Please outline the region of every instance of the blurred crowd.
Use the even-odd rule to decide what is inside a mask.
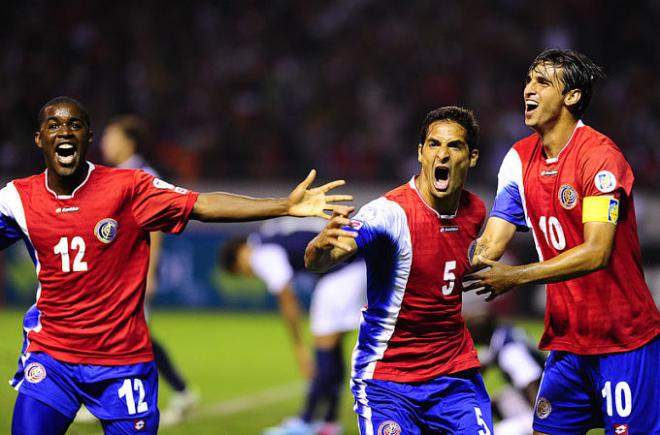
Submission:
[[[588,0],[533,2],[522,0],[483,0],[416,2],[357,0],[188,1],[184,2],[131,1],[99,2],[72,0],[65,3],[43,1],[13,2],[2,9],[5,24],[0,31],[0,124],[0,175],[3,179],[32,173],[44,167],[32,141],[37,109],[49,98],[62,94],[73,96],[87,106],[97,133],[112,115],[129,112],[140,114],[151,124],[151,141],[144,152],[158,170],[180,182],[194,183],[199,180],[300,178],[311,167],[323,168],[323,178],[344,177],[358,181],[406,180],[415,170],[418,128],[426,111],[441,105],[458,104],[474,109],[482,125],[482,161],[471,178],[492,184],[502,157],[513,141],[528,134],[523,123],[522,90],[527,67],[538,52],[547,47],[572,47],[584,52],[604,66],[609,78],[598,87],[585,121],[613,137],[635,168],[639,186],[660,186],[660,150],[655,143],[660,135],[660,82],[655,78],[660,65],[657,25],[660,20],[660,1],[639,1],[624,7],[623,3]]]

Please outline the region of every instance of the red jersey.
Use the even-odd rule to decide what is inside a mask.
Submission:
[[[21,231],[35,263],[39,285],[35,307],[37,312],[27,316],[36,319],[34,324],[26,325],[28,345],[26,352],[42,351],[63,362],[103,365],[120,365],[146,362],[153,359],[143,308],[144,294],[149,258],[149,231],[179,233],[184,229],[198,194],[170,185],[140,170],[114,169],[90,164],[86,180],[69,196],[59,196],[47,187],[45,173],[13,181],[0,191],[0,214]]]
[[[477,367],[479,363],[472,340],[462,318],[462,277],[469,268],[468,250],[479,232],[485,218],[485,204],[475,195],[463,190],[456,215],[442,216],[426,204],[417,190],[413,180],[364,206],[354,218],[352,226],[359,233],[356,241],[361,255],[365,258],[368,275],[368,304],[363,313],[357,345],[353,355],[354,377],[405,382],[419,382]]]
[[[628,351],[642,346],[660,333],[660,316],[643,276],[632,189],[634,178],[631,168],[616,145],[607,137],[580,122],[566,145],[556,158],[545,159],[540,135],[534,134],[516,143],[504,159],[500,170],[498,192],[491,215],[502,218],[521,227],[527,226],[532,229],[540,260],[549,259],[583,243],[583,198],[605,195],[617,197],[621,203],[613,250],[607,267],[584,276],[547,285],[547,303],[544,334],[540,343],[541,349],[567,351],[578,354],[600,354]]]

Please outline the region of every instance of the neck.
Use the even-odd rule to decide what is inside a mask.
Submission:
[[[72,195],[75,189],[80,186],[85,179],[88,173],[89,167],[88,163],[84,162],[77,171],[69,175],[63,176],[58,174],[52,170],[47,170],[47,179],[48,187],[58,195],[67,196]]]
[[[578,122],[571,114],[560,118],[554,125],[547,129],[541,129],[537,130],[542,139],[544,151],[547,158],[555,158],[566,145],[574,131]]]
[[[415,178],[415,184],[422,199],[427,205],[441,215],[454,215],[456,212],[458,207],[461,191],[455,192],[452,196],[448,196],[443,198],[439,198],[431,194],[420,181],[420,177]]]

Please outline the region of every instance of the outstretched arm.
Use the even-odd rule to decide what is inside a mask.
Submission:
[[[316,170],[312,170],[303,182],[294,188],[287,198],[257,198],[221,192],[211,193],[203,193],[199,195],[191,213],[191,219],[207,222],[233,222],[265,219],[287,215],[299,217],[312,216],[322,217],[326,219],[331,218],[325,211],[347,213],[348,206],[330,204],[339,201],[352,201],[352,195],[325,195],[331,190],[345,184],[345,180],[337,180],[315,188],[309,188],[316,176]]]
[[[464,289],[466,290],[478,290],[477,294],[491,293],[485,299],[489,301],[502,294],[514,287],[527,284],[540,284],[558,282],[584,275],[603,268],[607,266],[612,251],[616,229],[616,225],[608,222],[586,222],[584,226],[584,242],[564,252],[550,260],[517,266],[511,266],[493,261],[483,257],[479,257],[478,261],[484,265],[489,266],[491,270],[474,273],[465,277],[466,281],[477,280]]]
[[[342,227],[350,225],[350,220],[347,216],[351,209],[344,214],[334,213],[332,218],[323,230],[312,240],[308,244],[305,251],[305,267],[310,270],[317,272],[323,272],[354,255],[357,249],[357,245],[355,239],[357,236],[357,232],[342,229]]]
[[[478,259],[479,256],[492,260],[498,260],[503,254],[506,248],[514,236],[516,229],[515,225],[503,219],[496,217],[490,217],[487,222],[486,227],[482,235],[477,239],[475,249],[471,260],[473,267],[478,267],[480,263]]]

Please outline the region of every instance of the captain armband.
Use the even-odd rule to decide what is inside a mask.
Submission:
[[[618,220],[619,210],[619,200],[612,196],[592,196],[584,198],[582,206],[582,223],[593,222],[607,222],[616,224]]]

